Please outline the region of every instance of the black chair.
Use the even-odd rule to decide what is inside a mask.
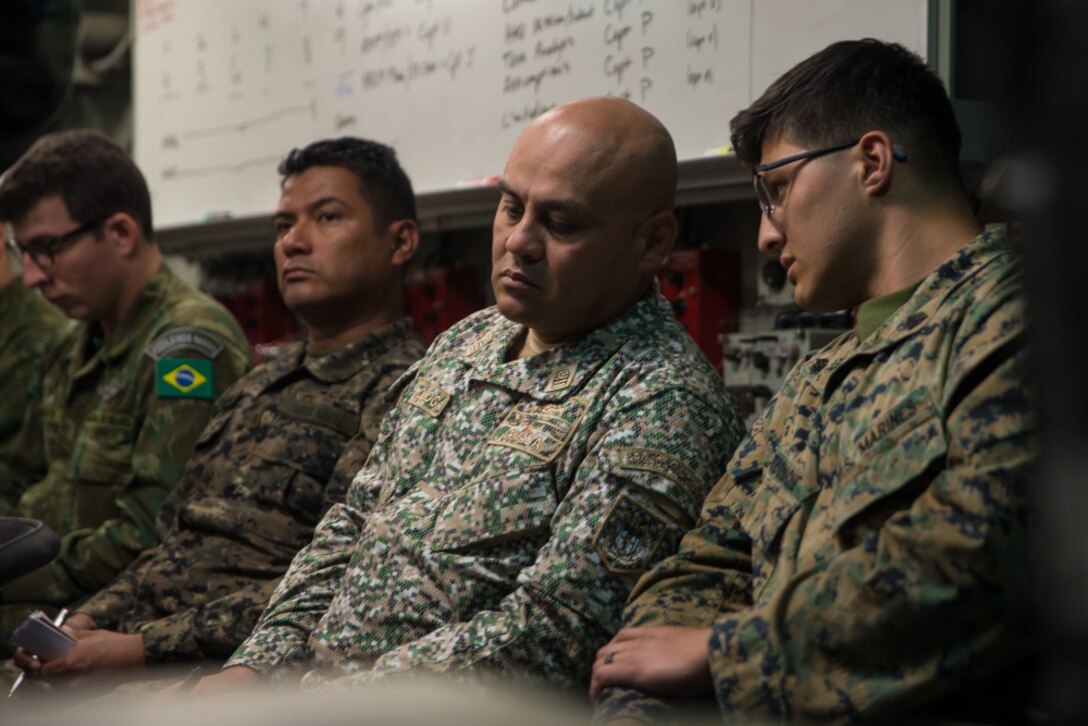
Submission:
[[[0,517],[0,586],[49,563],[59,553],[60,539],[53,531],[38,520],[13,517]]]

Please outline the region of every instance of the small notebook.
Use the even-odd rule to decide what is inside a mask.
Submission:
[[[52,623],[46,614],[41,611],[35,611],[21,624],[13,632],[10,639],[11,643],[22,648],[31,654],[37,656],[41,661],[46,662],[63,655],[75,646],[77,641]]]

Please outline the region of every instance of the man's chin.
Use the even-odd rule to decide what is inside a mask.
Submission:
[[[539,318],[537,306],[533,305],[528,305],[520,301],[513,300],[506,296],[499,296],[496,301],[496,306],[501,314],[509,320],[515,323],[526,325],[531,327]]]
[[[89,321],[94,319],[92,312],[84,306],[69,300],[62,299],[58,300],[48,300],[53,306],[57,308],[67,317],[74,320],[83,321]]]

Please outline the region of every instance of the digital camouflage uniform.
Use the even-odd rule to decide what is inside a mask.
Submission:
[[[155,519],[162,503],[180,477],[197,437],[207,424],[214,399],[247,369],[252,356],[238,324],[223,307],[184,283],[163,265],[139,294],[121,326],[109,340],[96,340],[98,325],[84,322],[65,329],[44,361],[39,404],[19,438],[40,439],[45,458],[38,462],[39,478],[22,494],[14,514],[42,520],[62,537],[60,554],[51,564],[0,588],[0,632],[9,633],[33,607],[57,607],[103,588],[142,551],[156,543]]]
[[[297,556],[253,634],[228,663],[265,671],[282,665],[319,666],[306,680],[308,685],[346,674],[349,685],[409,670],[444,672],[473,670],[539,678],[566,688],[586,685],[593,652],[615,632],[626,596],[639,574],[672,551],[743,432],[714,371],[675,322],[661,295],[649,294],[616,321],[567,346],[504,363],[526,330],[490,308],[467,318],[436,341],[428,355],[395,385],[400,401],[384,422],[373,455],[351,485],[346,504],[334,506],[318,527],[314,541]]]
[[[44,300],[37,292],[26,289],[17,278],[0,289],[0,516],[10,515],[20,496],[22,487],[27,484],[16,461],[36,459],[32,452],[20,452],[14,441],[33,400],[32,390],[41,356],[58,328],[64,323],[65,317],[59,310]]]
[[[1029,473],[1035,457],[1034,402],[1026,387],[1025,313],[1018,261],[1002,234],[988,232],[970,243],[924,280],[908,300],[863,341],[851,332],[799,363],[741,446],[705,504],[699,525],[683,539],[678,554],[661,563],[638,584],[624,622],[634,625],[667,624],[711,628],[709,664],[722,714],[761,720],[852,720],[899,714],[945,696],[958,697],[965,684],[999,670],[1023,653],[1025,612],[1031,592],[1027,535]],[[598,702],[598,721],[624,716],[653,720],[668,711],[661,703],[630,689],[612,688]]]
[[[323,357],[308,359],[303,342],[292,343],[237,382],[219,400],[181,480],[160,513],[159,527],[169,530],[159,545],[146,551],[111,584],[78,609],[104,628],[142,635],[148,662],[209,658],[226,659],[253,629],[273,590],[297,552],[311,540],[314,527],[331,504],[342,501],[353,476],[360,470],[378,434],[380,422],[390,403],[384,393],[424,352],[407,318]]]

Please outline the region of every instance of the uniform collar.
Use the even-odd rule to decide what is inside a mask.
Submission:
[[[911,297],[891,314],[885,322],[860,342],[854,333],[843,335],[827,347],[813,355],[804,366],[804,372],[811,377],[815,377],[838,360],[855,355],[872,355],[895,345],[924,327],[938,311],[944,299],[960,285],[972,278],[995,259],[1013,252],[1003,229],[987,230],[966,244],[920,282]]]
[[[343,382],[353,377],[364,367],[414,334],[411,319],[402,318],[344,347],[304,364],[306,368],[315,379],[330,384]],[[305,345],[300,345],[297,351],[292,351],[296,365],[302,364],[305,356]]]
[[[32,309],[35,305],[46,302],[37,290],[24,287],[17,275],[9,284],[0,289],[0,309],[4,310],[4,314],[6,321],[18,319],[27,310]],[[51,309],[52,304],[48,304]]]
[[[876,352],[890,346],[915,333],[927,324],[950,293],[966,281],[972,278],[996,258],[1013,252],[1003,229],[994,229],[983,233],[962,247],[921,282],[911,297],[868,337],[859,346],[859,352]]]
[[[181,282],[164,262],[136,296],[129,311],[111,339],[106,340],[100,350],[89,358],[83,357],[93,336],[102,334],[96,322],[82,322],[78,335],[77,355],[73,359],[73,376],[83,375],[93,361],[112,361],[127,355],[135,343],[145,337],[140,334],[152,325],[161,306],[161,302],[172,288]]]
[[[580,390],[602,364],[630,341],[660,328],[661,322],[672,318],[672,309],[660,294],[656,285],[623,315],[609,324],[590,332],[576,341],[526,358],[505,362],[506,351],[527,332],[525,326],[508,320],[500,315],[494,325],[480,337],[460,351],[460,357],[472,370],[470,378],[516,390],[542,401],[561,401]]]

